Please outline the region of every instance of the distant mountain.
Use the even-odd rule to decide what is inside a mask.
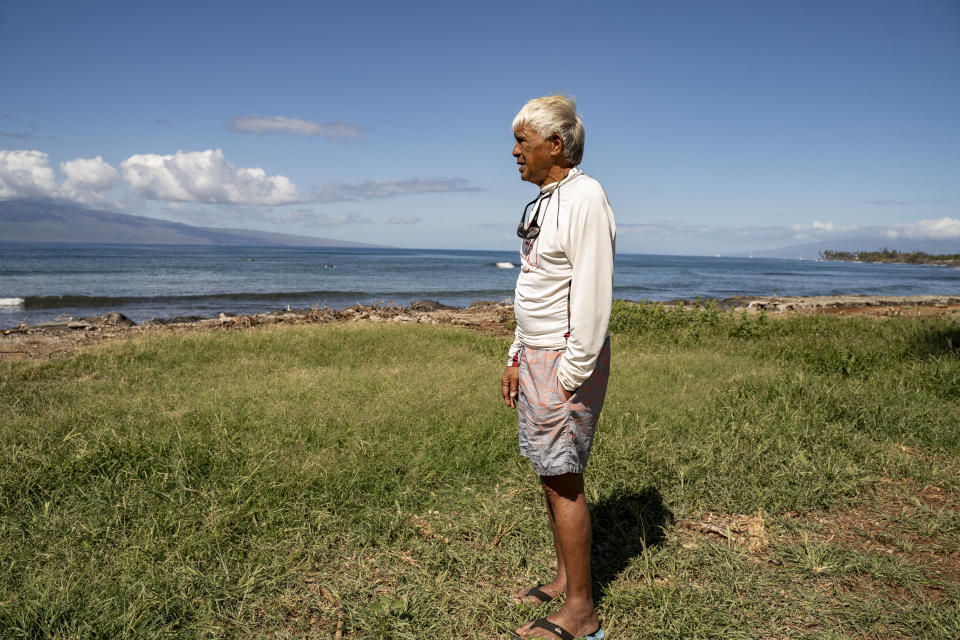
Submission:
[[[238,229],[200,227],[151,218],[89,209],[77,206],[41,201],[9,200],[0,202],[0,242],[95,243],[152,244],[206,244],[347,247],[374,247],[375,245],[325,238]]]
[[[847,239],[827,240],[813,243],[783,247],[772,249],[737,253],[732,255],[739,257],[772,258],[789,258],[818,259],[821,251],[827,250],[856,252],[867,251],[875,251],[886,248],[903,252],[920,251],[931,254],[951,254],[960,252],[960,241],[894,239],[882,237],[864,237]]]

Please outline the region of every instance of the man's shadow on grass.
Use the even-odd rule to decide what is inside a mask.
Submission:
[[[642,554],[644,549],[662,544],[666,537],[665,530],[674,520],[672,512],[667,508],[657,487],[649,486],[638,492],[617,492],[591,506],[593,537],[591,553],[594,588],[598,601],[602,599],[608,586],[626,567],[631,559]]]

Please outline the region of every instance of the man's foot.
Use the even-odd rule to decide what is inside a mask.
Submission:
[[[530,587],[514,594],[509,598],[514,605],[525,604],[533,606],[549,602],[556,598],[562,591],[556,581],[549,583]]]
[[[530,623],[516,630],[515,637],[523,639],[536,638],[547,640],[568,640],[572,638],[578,638],[596,633],[600,628],[599,620],[594,610],[586,615],[575,617],[565,614],[565,607],[555,614]]]

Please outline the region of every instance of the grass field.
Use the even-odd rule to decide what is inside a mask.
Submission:
[[[551,576],[552,550],[537,480],[516,447],[516,415],[497,398],[508,339],[447,327],[343,323],[145,336],[94,347],[62,361],[0,363],[0,632],[6,638],[485,638],[495,638],[556,606],[509,609],[507,594]],[[946,318],[737,317],[706,309],[679,311],[618,305],[612,318],[613,373],[586,484],[594,520],[594,564],[599,613],[610,638],[958,638],[960,626],[960,322]]]

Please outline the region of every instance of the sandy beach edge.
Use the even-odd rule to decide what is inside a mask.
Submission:
[[[70,318],[31,325],[25,324],[0,331],[0,360],[28,360],[67,357],[80,348],[110,340],[149,333],[236,330],[255,326],[317,324],[333,322],[385,322],[403,324],[436,324],[465,327],[495,335],[510,335],[513,312],[511,303],[478,300],[465,308],[449,307],[430,300],[420,300],[408,306],[390,305],[358,305],[342,310],[323,308],[277,310],[250,315],[231,315],[222,313],[216,318],[175,318],[151,321],[138,325],[116,312],[88,318]],[[818,314],[883,317],[943,315],[960,315],[960,294],[954,295],[884,296],[868,295],[733,297],[724,300],[698,301],[702,303],[713,302],[724,313],[767,313],[773,315]],[[696,305],[696,301],[673,300],[660,303],[667,307]]]

